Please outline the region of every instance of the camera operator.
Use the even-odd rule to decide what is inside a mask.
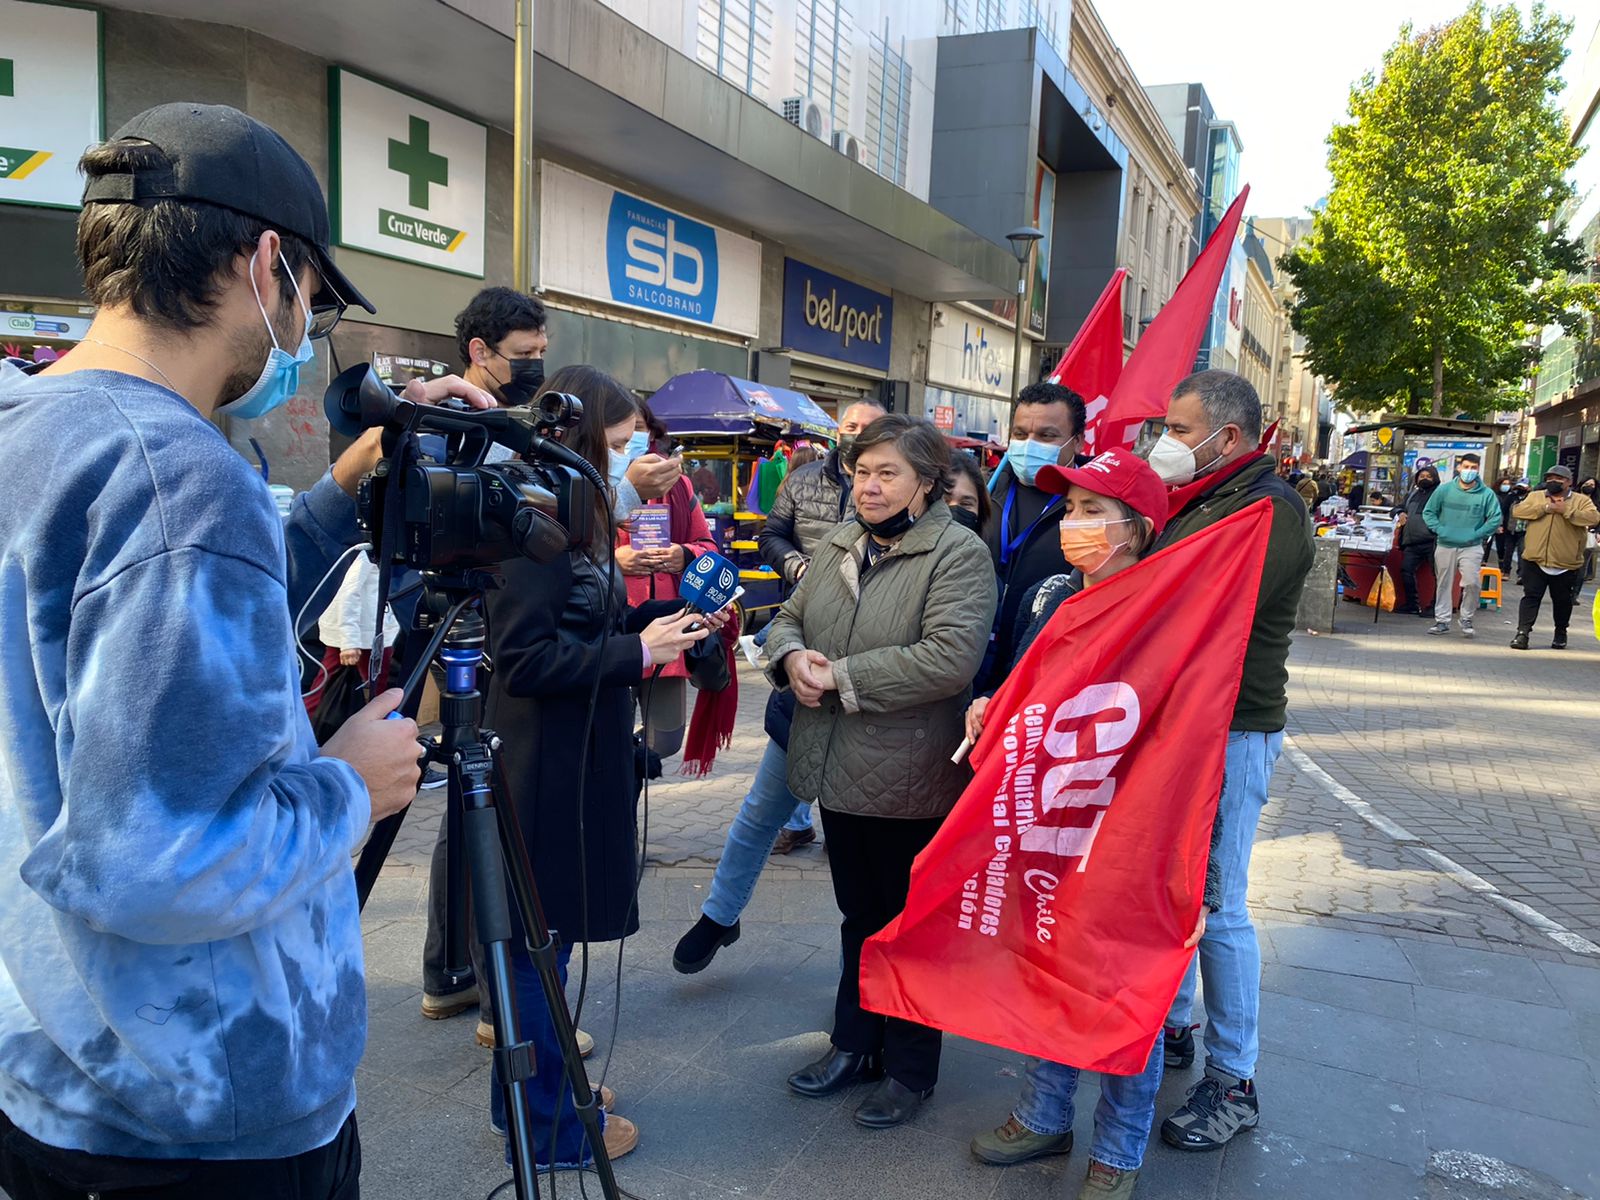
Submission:
[[[366,1039],[360,926],[349,856],[369,824],[411,800],[418,777],[415,724],[386,718],[400,693],[384,692],[318,749],[300,699],[291,619],[357,532],[352,491],[380,454],[377,430],[359,440],[281,523],[265,483],[210,422],[213,417],[257,418],[282,403],[348,302],[370,306],[330,258],[325,199],[310,167],[272,130],[232,108],[173,103],[146,111],[81,159],[87,182],[76,245],[95,319],[78,348],[34,375],[0,368],[0,476],[25,502],[0,508],[0,812],[7,830],[0,882],[0,1185],[16,1200],[130,1193],[175,1199],[356,1197],[360,1162],[353,1079]],[[486,407],[490,399],[454,377],[408,388],[417,401],[455,394]]]
[[[487,601],[494,671],[489,685],[485,725],[516,734],[507,738],[502,760],[550,927],[557,932],[562,976],[576,941],[615,941],[637,931],[635,835],[638,780],[633,734],[633,691],[642,668],[669,662],[723,623],[721,617],[691,618],[677,599],[628,606],[621,573],[611,561],[612,546],[602,533],[588,548],[542,564],[515,558],[503,564],[506,586],[490,593]],[[536,1155],[550,1155],[552,1125],[558,1121],[555,1163],[569,1166],[589,1161],[541,986],[513,905],[512,959],[523,1039],[533,1043],[537,1076],[526,1083]],[[618,477],[638,411],[633,395],[614,379],[591,366],[572,366],[553,373],[544,388],[575,395],[583,402],[583,417],[566,442],[604,474]],[[612,1159],[636,1146],[638,1130],[621,1117],[605,1117],[604,1142]],[[505,1129],[501,1088],[491,1084],[491,1116],[496,1129]],[[600,685],[591,718],[589,701],[597,671]],[[576,798],[582,787],[582,821]]]

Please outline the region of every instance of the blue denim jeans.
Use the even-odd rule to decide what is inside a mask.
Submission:
[[[1268,786],[1283,744],[1283,733],[1233,731],[1228,736],[1224,783],[1218,809],[1224,824],[1221,843],[1216,850],[1223,907],[1210,915],[1195,958],[1191,962],[1167,1018],[1169,1028],[1190,1024],[1198,971],[1204,983],[1207,1024],[1204,1034],[1208,1065],[1242,1079],[1253,1079],[1259,1051],[1258,1026],[1261,961],[1257,936],[1247,905],[1249,863],[1259,819],[1268,798]]]
[[[1143,1073],[1130,1076],[1100,1074],[1100,1098],[1095,1111],[1091,1159],[1121,1171],[1139,1170],[1153,1125],[1156,1099],[1163,1073],[1164,1049],[1158,1036]],[[1044,1060],[1032,1060],[1026,1074],[1022,1096],[1013,1115],[1023,1125],[1037,1134],[1054,1135],[1071,1131],[1075,1116],[1074,1096],[1079,1081],[1080,1069]]]
[[[770,738],[749,789],[731,826],[702,913],[720,925],[732,926],[748,903],[780,831],[799,803],[786,785],[787,753]]]
[[[521,939],[520,922],[513,920],[519,927],[514,936],[511,958],[517,1008],[523,1038],[534,1045],[536,1075],[522,1085],[527,1098],[536,1160],[541,1168],[550,1165],[552,1126],[556,1134],[554,1162],[562,1168],[591,1164],[594,1158],[576,1114],[574,1097],[564,1069],[564,1062],[536,968]],[[490,1073],[490,1106],[492,1123],[498,1128],[508,1128],[504,1097],[497,1075]],[[562,982],[566,981],[572,949],[563,945],[558,951],[558,963]],[[604,1128],[605,1112],[599,1111],[600,1125]],[[511,1162],[508,1138],[505,1161]]]

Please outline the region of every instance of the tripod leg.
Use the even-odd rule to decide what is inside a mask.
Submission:
[[[533,1134],[526,1095],[521,1085],[534,1074],[535,1066],[530,1046],[517,1040],[518,1025],[515,1007],[515,989],[510,960],[511,923],[494,814],[488,808],[476,807],[463,812],[464,850],[469,863],[475,900],[474,909],[477,932],[483,946],[497,1039],[494,1055],[496,1074],[504,1095],[515,1189],[519,1200],[537,1200]]]
[[[620,1193],[603,1140],[599,1117],[599,1100],[591,1087],[577,1047],[576,1030],[560,978],[555,941],[545,919],[518,817],[496,758],[499,740],[485,733],[492,774],[492,805],[498,820],[499,841],[512,890],[529,942],[528,948],[538,970],[547,1006],[562,1051],[564,1069],[573,1092],[575,1112],[587,1136],[605,1200],[618,1200]]]

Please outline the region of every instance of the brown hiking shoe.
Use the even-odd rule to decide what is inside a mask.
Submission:
[[[638,1146],[639,1134],[637,1126],[626,1118],[608,1115],[603,1133],[603,1141],[608,1158],[613,1161],[628,1154]]]
[[[1009,1165],[1051,1155],[1069,1154],[1073,1146],[1073,1135],[1071,1131],[1056,1135],[1038,1134],[1025,1127],[1013,1114],[1002,1126],[975,1136],[970,1144],[971,1153],[981,1161],[995,1165]]]
[[[817,837],[814,827],[810,826],[798,831],[786,829],[781,830],[771,852],[774,855],[787,855],[799,848],[817,841]]]
[[[441,1020],[455,1016],[479,1004],[480,998],[479,988],[475,984],[466,988],[442,995],[435,995],[424,992],[421,1007],[421,1013],[426,1019]]]
[[[1121,1171],[1091,1159],[1085,1180],[1078,1194],[1077,1200],[1128,1200],[1133,1194],[1138,1174],[1137,1170]]]
[[[493,1049],[497,1045],[495,1031],[490,1021],[479,1018],[475,1033],[475,1041],[482,1047]],[[577,1046],[580,1057],[586,1059],[592,1055],[595,1049],[595,1043],[593,1037],[583,1030],[579,1029],[575,1031]]]

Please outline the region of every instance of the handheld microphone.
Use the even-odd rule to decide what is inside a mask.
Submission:
[[[680,585],[680,597],[694,610],[707,614],[716,612],[733,602],[742,591],[739,585],[739,570],[733,563],[719,554],[708,551],[698,556],[685,571]]]

